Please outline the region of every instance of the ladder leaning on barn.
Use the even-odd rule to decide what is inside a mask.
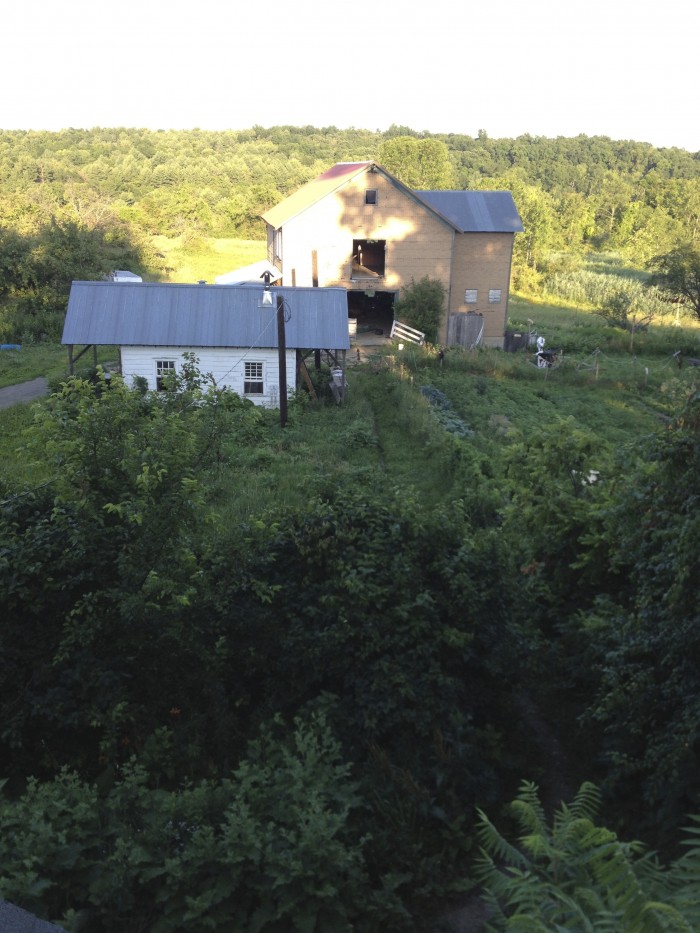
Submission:
[[[425,342],[425,334],[416,329],[409,326],[397,320],[394,320],[391,327],[390,339],[400,339],[415,343],[422,346]]]

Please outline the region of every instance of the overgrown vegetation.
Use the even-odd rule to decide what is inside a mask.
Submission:
[[[449,350],[441,360],[429,346],[352,369],[346,406],[295,398],[284,431],[273,416],[209,385],[192,358],[168,392],[142,395],[106,379],[70,381],[34,414],[34,422],[14,444],[25,452],[5,478],[0,559],[4,615],[0,700],[5,784],[0,892],[73,931],[121,929],[133,922],[168,931],[211,918],[246,929],[305,924],[310,929],[416,929],[443,904],[479,886],[477,808],[497,816],[524,776],[543,784],[552,800],[573,777],[600,785],[606,839],[633,835],[671,850],[688,813],[694,812],[693,673],[686,621],[692,612],[693,511],[663,497],[690,493],[698,472],[684,454],[695,441],[695,368],[679,368],[673,355],[604,357],[596,370],[578,367],[585,354],[549,372],[536,368],[529,353]],[[662,641],[669,660],[663,699],[653,696]],[[569,327],[572,312],[561,311],[546,321],[552,341]],[[566,775],[540,734],[544,722],[566,761]],[[605,338],[602,321],[590,329]]]
[[[422,332],[429,343],[436,343],[439,328],[445,303],[446,292],[445,287],[439,279],[435,279],[425,276],[417,282],[413,280],[403,289],[400,299],[395,302],[394,312],[397,319],[410,326]]]
[[[700,398],[697,324],[681,306],[658,303],[642,265],[654,230],[669,248],[693,217],[697,167],[684,153],[607,142],[440,138],[455,174],[448,180],[441,146],[405,146],[405,127],[383,137],[396,159],[424,152],[426,178],[475,187],[511,183],[530,230],[515,261],[522,292],[511,303],[511,325],[557,349],[556,366],[537,368],[532,346],[521,352],[395,347],[350,370],[345,405],[300,393],[291,400],[288,424],[211,384],[192,356],[165,393],[133,392],[99,368],[67,380],[64,355],[33,329],[31,343],[0,355],[2,384],[48,373],[55,391],[44,403],[3,411],[0,528],[0,779],[0,894],[76,933],[127,930],[428,930],[439,924],[444,909],[478,893],[489,899],[493,929],[691,930],[697,927],[697,846],[678,857],[683,825],[697,835],[698,718],[696,556]],[[170,265],[210,280],[216,270],[212,237],[249,236],[256,211],[339,158],[372,157],[375,134],[259,128],[247,134],[76,133],[67,147],[61,134],[0,134],[25,154],[17,163],[35,186],[2,214],[8,229],[26,232],[5,272],[3,327],[58,280],[28,276],[42,240],[50,190],[60,227],[77,209],[89,229],[85,184],[118,201],[118,219],[163,253],[135,269],[168,278]],[[174,156],[185,137],[207,172],[207,185],[180,178]],[[112,145],[137,159],[127,196],[107,155]],[[103,144],[102,160],[83,154],[81,182],[54,146],[68,153]],[[627,171],[622,188],[613,183],[611,164]],[[60,319],[60,301],[35,302]],[[217,151],[214,161],[199,151],[200,138]]]

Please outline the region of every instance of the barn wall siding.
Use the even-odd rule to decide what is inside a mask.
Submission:
[[[348,182],[343,188],[315,204],[284,225],[284,283],[291,284],[293,275],[296,285],[313,285],[314,265],[317,271],[319,286],[337,286],[361,290],[372,287],[395,292],[426,275],[441,280],[447,289],[449,284],[453,231],[425,207],[407,196],[380,173],[363,175]],[[352,280],[352,239],[373,239],[386,241],[386,274],[381,278],[362,281]],[[377,204],[365,205],[365,190],[370,187],[377,190]]]
[[[455,242],[452,283],[450,299],[450,313],[456,314],[474,311],[482,314],[484,318],[484,328],[483,343],[488,346],[503,346],[510,280],[512,251],[514,236],[510,233],[464,233],[457,235]],[[468,305],[465,300],[466,289],[477,291],[477,303]],[[489,303],[489,291],[493,289],[501,289],[501,302]]]

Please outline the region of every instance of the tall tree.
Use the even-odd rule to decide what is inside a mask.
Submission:
[[[659,287],[671,300],[689,306],[696,317],[700,318],[700,245],[685,244],[667,253],[654,257],[648,264],[653,273],[649,284]]]
[[[454,173],[447,146],[438,139],[419,139],[409,136],[400,136],[384,141],[379,148],[379,163],[409,187],[415,189],[449,189],[454,183]]]

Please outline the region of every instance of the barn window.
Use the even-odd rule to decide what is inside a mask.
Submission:
[[[282,229],[278,229],[274,231],[273,247],[274,259],[276,261],[281,261],[282,257]]]
[[[156,387],[158,391],[164,391],[168,386],[169,381],[168,377],[173,377],[176,372],[176,362],[173,360],[156,360]]]
[[[255,394],[260,395],[264,393],[263,374],[263,362],[245,362],[244,385],[244,394],[249,395]]]
[[[465,292],[465,300],[464,298],[466,304],[477,304],[478,290],[476,289],[467,289]]]
[[[386,240],[354,239],[353,243],[352,262],[352,278],[355,279],[379,277],[385,275]]]
[[[489,289],[489,303],[500,303],[501,301],[502,289]]]
[[[365,194],[365,205],[376,205],[378,202],[378,193],[377,189],[366,189]]]

